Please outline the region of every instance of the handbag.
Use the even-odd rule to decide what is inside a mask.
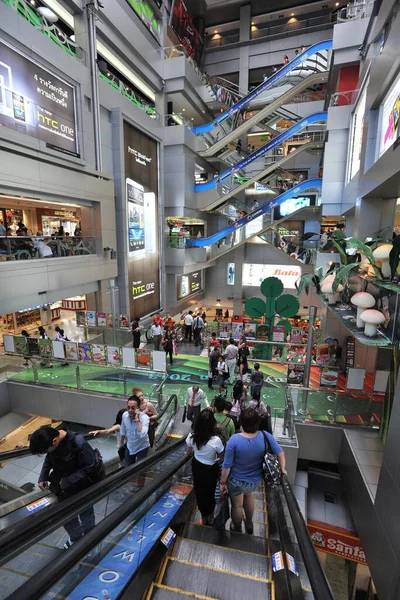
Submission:
[[[218,531],[225,531],[225,525],[227,521],[230,517],[230,510],[229,505],[228,494],[224,494],[220,502],[216,503],[214,514],[213,527]]]
[[[265,483],[271,488],[275,487],[280,484],[281,478],[281,472],[279,462],[277,457],[272,451],[269,441],[268,437],[263,430],[262,433],[264,437],[265,451],[262,467],[264,478]]]
[[[186,420],[187,414],[187,407],[185,404],[182,417],[182,422],[183,424]]]

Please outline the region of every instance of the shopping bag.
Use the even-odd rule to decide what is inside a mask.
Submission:
[[[214,516],[213,527],[218,531],[225,531],[225,525],[227,521],[230,517],[230,511],[228,495],[224,494],[222,497],[221,501],[216,504],[214,512]]]
[[[269,488],[273,488],[280,484],[281,478],[281,471],[279,461],[276,455],[272,451],[268,438],[265,432],[261,431],[264,437],[265,449],[265,453],[262,467],[263,471],[264,479]]]

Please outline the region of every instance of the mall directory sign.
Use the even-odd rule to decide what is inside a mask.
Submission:
[[[124,121],[124,149],[127,225],[127,241],[130,314],[131,318],[140,318],[153,312],[160,308],[160,254],[158,233],[159,229],[158,200],[158,147],[157,142],[128,123]]]
[[[0,41],[0,125],[31,136],[46,142],[47,146],[74,156],[78,156],[78,148],[75,117],[75,92],[74,88],[32,60],[2,41]]]

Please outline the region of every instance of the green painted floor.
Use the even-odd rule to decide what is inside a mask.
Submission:
[[[133,386],[141,387],[148,396],[153,396],[157,385],[163,380],[163,375],[144,371],[130,371],[119,368],[80,363],[62,367],[59,363],[55,363],[52,369],[38,366],[37,375],[39,384],[74,388],[79,389],[76,371],[79,371],[80,389],[88,391],[99,392],[115,395],[129,394]],[[337,422],[359,424],[369,423],[372,419],[379,424],[383,400],[367,393],[347,392],[341,395],[336,405],[336,391],[309,391],[308,407],[310,416],[316,419],[330,421],[335,410]],[[182,404],[188,386],[199,384],[205,391],[210,401],[217,392],[208,389],[208,358],[197,356],[181,355],[174,358],[174,364],[169,372],[162,392],[166,394],[177,393]],[[268,363],[260,365],[266,379],[261,396],[263,401],[274,409],[277,416],[283,416],[284,402],[284,388],[286,384],[286,365]],[[33,383],[35,379],[33,368],[29,367],[12,376],[11,380]],[[310,386],[316,388],[319,384],[319,373],[316,367],[312,372]],[[124,371],[126,380],[124,385]]]

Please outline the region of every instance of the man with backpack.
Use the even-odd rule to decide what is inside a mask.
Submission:
[[[35,455],[47,453],[39,476],[38,485],[41,490],[49,489],[60,501],[64,501],[79,492],[105,478],[105,469],[100,452],[92,448],[82,435],[63,429],[58,430],[49,426],[38,428],[30,437],[30,452]],[[69,536],[63,548],[68,549],[73,543],[79,539],[95,526],[95,519],[93,506],[91,506],[63,525]]]
[[[229,439],[235,432],[235,425],[233,421],[225,411],[227,408],[227,403],[224,397],[218,396],[213,400],[213,405],[215,410],[214,417],[218,424],[216,430],[216,434],[221,440],[225,447]]]

